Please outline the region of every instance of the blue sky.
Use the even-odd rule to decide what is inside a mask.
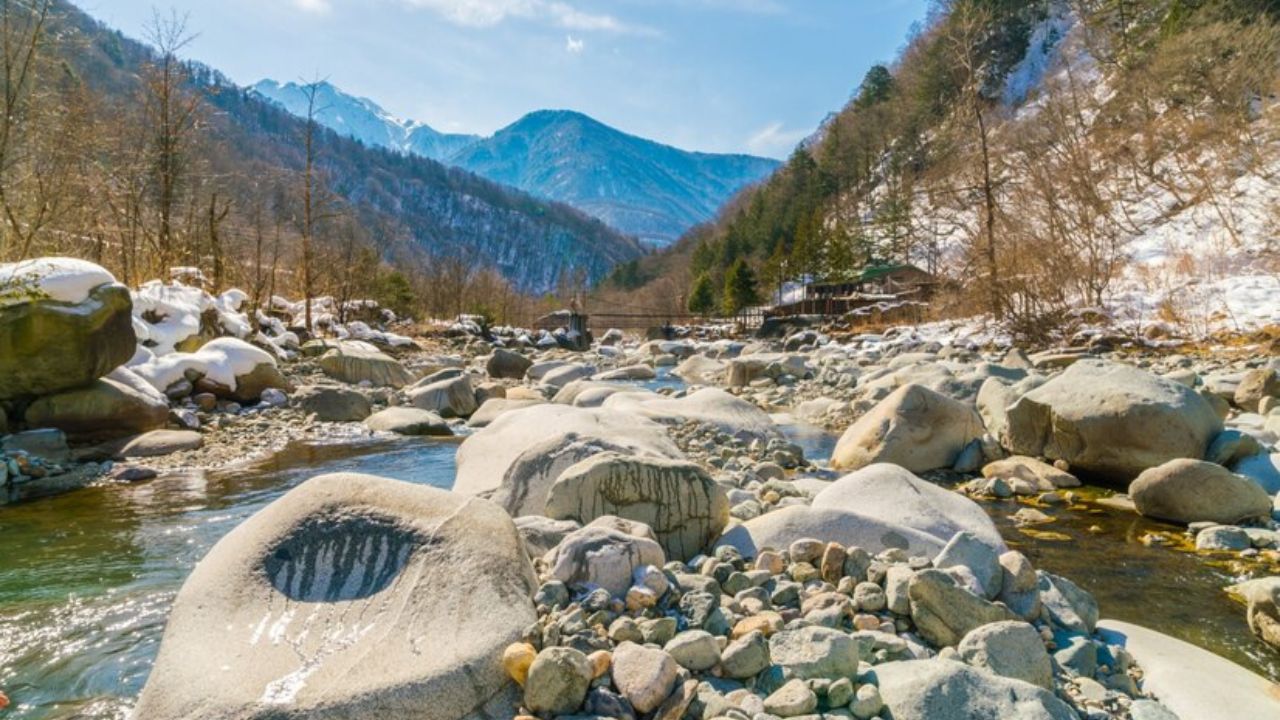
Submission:
[[[721,152],[744,152],[783,157],[828,114],[842,105],[873,62],[890,60],[901,46],[912,23],[923,17],[927,0],[215,0],[83,0],[86,11],[137,38],[156,9],[187,14],[190,29],[199,34],[186,53],[221,70],[243,85],[265,78],[287,81],[323,77],[349,92],[371,98],[396,115],[425,122],[442,131],[489,134],[533,110],[547,108],[580,110],[620,129],[688,149]]]

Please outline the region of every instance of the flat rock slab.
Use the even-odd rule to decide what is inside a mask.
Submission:
[[[1125,646],[1144,670],[1144,689],[1181,718],[1193,718],[1197,720],[1240,720],[1244,718],[1280,718],[1280,686],[1222,657],[1180,640],[1137,625],[1113,620],[1101,620],[1098,630],[1107,643]]]

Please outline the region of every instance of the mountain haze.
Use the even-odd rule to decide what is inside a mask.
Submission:
[[[352,96],[326,82],[318,84],[317,121],[336,132],[370,145],[432,158],[544,198],[565,202],[621,231],[657,246],[669,245],[690,228],[714,218],[720,207],[740,190],[769,176],[780,165],[775,160],[750,156],[689,152],[627,134],[580,113],[558,109],[532,112],[487,138],[439,133],[425,124],[397,119],[371,100]],[[296,115],[306,115],[306,96],[299,85],[263,80],[252,89]]]

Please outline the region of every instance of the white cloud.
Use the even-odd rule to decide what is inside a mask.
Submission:
[[[326,14],[331,11],[332,7],[329,0],[292,0],[295,7],[305,12],[316,14]]]
[[[747,140],[747,145],[750,151],[755,154],[773,156],[781,156],[788,153],[811,133],[806,130],[787,130],[782,122],[774,122],[759,130]]]
[[[571,35],[566,37],[566,51],[572,54],[579,54],[583,52],[585,48],[585,41],[579,38],[576,38]]]
[[[481,28],[494,26],[512,18],[536,20],[566,29],[584,31],[637,32],[641,29],[628,27],[612,15],[584,12],[561,0],[402,0],[407,4],[433,11],[452,23],[463,26]],[[300,0],[307,2],[324,2],[328,0]]]

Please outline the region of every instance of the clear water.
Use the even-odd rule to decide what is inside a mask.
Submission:
[[[90,488],[43,500],[0,508],[0,686],[13,701],[6,718],[123,718],[143,684],[155,657],[170,604],[191,568],[217,540],[250,515],[311,476],[332,472],[363,472],[446,488],[454,483],[456,443],[404,440],[329,447],[294,446],[271,460],[243,470],[165,478],[144,484]]]
[[[147,676],[156,653],[170,604],[191,568],[219,538],[249,516],[310,476],[354,470],[445,488],[454,483],[456,442],[400,440],[337,446],[295,446],[267,462],[236,471],[172,477],[138,485],[91,488],[48,499],[0,508],[0,686],[15,702],[4,717],[25,720],[60,718],[124,718]],[[1062,543],[1026,537],[1007,519],[1020,507],[1012,501],[987,506],[1011,544],[1026,553],[1037,567],[1070,577],[1098,596],[1105,616],[1136,622],[1206,647],[1274,680],[1280,680],[1280,655],[1249,635],[1242,608],[1220,591],[1230,581],[1224,571],[1194,556],[1137,542],[1146,530],[1177,530],[1104,508],[1044,510],[1058,519],[1040,529],[1064,533],[1071,539]],[[814,460],[829,459],[836,437],[808,424],[786,422],[780,428]]]

